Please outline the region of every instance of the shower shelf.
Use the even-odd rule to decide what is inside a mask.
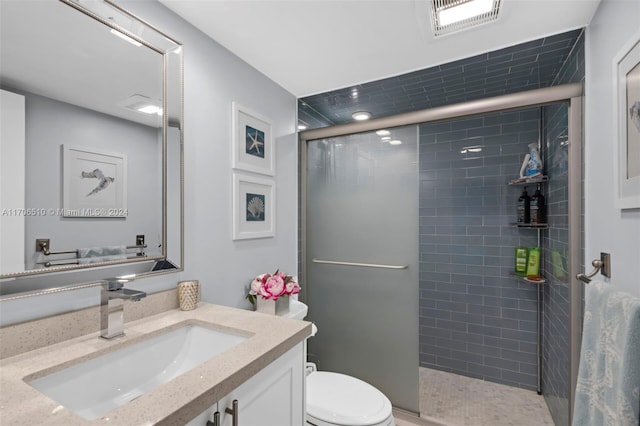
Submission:
[[[530,224],[512,223],[511,225],[515,227],[522,228],[541,229],[548,229],[549,225],[547,223],[539,224]]]
[[[546,279],[542,278],[539,280],[534,280],[530,279],[525,276],[518,275],[513,272],[512,271],[509,275],[514,278],[516,278],[520,280],[535,284],[544,284],[546,283]]]
[[[522,178],[509,181],[508,185],[514,186],[529,185],[541,183],[545,183],[545,182],[549,181],[549,177],[545,175],[541,175],[543,176],[537,176],[532,178],[528,178],[524,179]]]

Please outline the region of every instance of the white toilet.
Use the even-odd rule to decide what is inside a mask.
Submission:
[[[318,426],[395,426],[391,403],[385,395],[373,386],[359,379],[343,374],[319,371],[313,371],[306,376],[306,402],[307,424]],[[304,303],[291,299],[290,312],[284,316],[295,319],[304,319],[307,314],[308,308]],[[314,335],[317,330],[314,324]]]

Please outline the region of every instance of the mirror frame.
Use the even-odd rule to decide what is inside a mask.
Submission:
[[[76,287],[85,283],[104,279],[109,276],[131,275],[126,265],[131,265],[131,271],[137,264],[168,259],[167,235],[168,167],[168,127],[176,127],[179,131],[179,234],[179,264],[176,268],[145,272],[134,275],[141,278],[179,272],[184,270],[184,86],[184,45],[151,24],[110,0],[102,0],[101,4],[105,4],[134,21],[138,22],[153,33],[154,42],[147,40],[118,25],[107,17],[72,0],[57,0],[77,10],[89,18],[118,31],[162,55],[162,106],[163,110],[162,123],[162,255],[134,259],[100,262],[83,265],[75,265],[55,266],[12,273],[0,274],[0,301],[60,291],[65,287]],[[40,275],[54,274],[59,279],[49,279],[37,280]],[[10,291],[5,291],[7,286],[12,287]],[[156,37],[163,46],[158,45]],[[95,273],[89,273],[96,268]],[[26,287],[21,292],[20,287]],[[59,282],[65,281],[66,285]]]

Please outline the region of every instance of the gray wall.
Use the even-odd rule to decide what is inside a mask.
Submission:
[[[41,96],[26,93],[26,160],[27,206],[33,208],[62,209],[62,145],[73,146],[127,155],[127,203],[128,215],[124,218],[65,218],[61,214],[26,217],[26,246],[25,258],[29,267],[33,267],[33,262],[43,260],[42,256],[35,253],[35,238],[50,238],[52,251],[66,251],[84,247],[122,245],[134,245],[136,234],[145,234],[149,255],[159,254],[162,217],[161,211],[161,137],[158,129],[99,113]]]
[[[151,292],[175,288],[179,279],[199,279],[203,289],[203,300],[224,305],[250,308],[244,298],[246,289],[254,275],[278,269],[295,272],[297,263],[297,165],[296,98],[292,95],[157,2],[146,0],[142,1],[120,1],[122,5],[184,44],[185,101],[185,272],[138,280],[131,287]],[[257,240],[231,241],[232,212],[231,127],[231,101],[236,101],[270,118],[276,147],[276,237]],[[25,299],[2,303],[0,317],[5,324],[99,303],[98,293],[92,289],[65,293],[61,296],[51,296]]]
[[[617,178],[616,169],[618,112],[614,106],[616,90],[613,72],[615,58],[623,51],[630,48],[632,42],[640,39],[640,1],[602,0],[586,33],[585,48],[586,63],[585,106],[585,234],[586,265],[590,265],[593,259],[599,259],[601,252],[612,253],[612,285],[640,297],[640,286],[638,282],[638,265],[640,261],[640,209],[622,210],[616,207],[615,182]],[[599,279],[607,280],[599,275]]]

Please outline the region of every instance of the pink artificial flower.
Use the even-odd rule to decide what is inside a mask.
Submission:
[[[258,295],[262,296],[263,298],[268,299],[270,298],[270,293],[267,292],[264,286],[260,287],[260,288],[258,292]]]
[[[285,281],[287,277],[287,275],[285,273],[281,272],[278,271],[275,275],[279,276],[283,281]]]
[[[291,281],[285,285],[285,292],[288,294],[298,294],[300,291],[300,286],[295,281]]]
[[[261,290],[260,294],[265,298],[275,300],[284,293],[285,289],[284,280],[280,276],[276,275],[271,275],[266,281],[264,285]]]
[[[262,279],[263,275],[261,275],[257,277],[251,282],[251,285],[250,294],[255,295],[259,294],[260,288],[262,287],[263,283]]]

